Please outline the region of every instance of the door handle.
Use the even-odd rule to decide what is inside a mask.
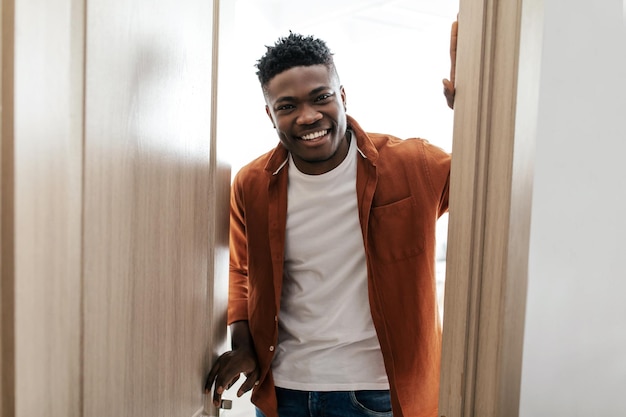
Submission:
[[[232,400],[226,399],[222,399],[219,408],[215,406],[212,401],[212,395],[208,394],[205,394],[204,408],[201,411],[201,413],[193,417],[219,417],[220,413],[220,410],[228,410],[232,409]]]

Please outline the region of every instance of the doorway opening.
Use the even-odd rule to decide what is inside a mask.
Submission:
[[[278,139],[264,110],[265,103],[255,72],[255,63],[265,52],[266,47],[291,31],[324,39],[334,54],[341,82],[346,91],[348,111],[366,131],[389,133],[401,138],[421,137],[451,153],[452,147],[453,113],[446,104],[441,79],[449,77],[450,67],[449,50],[450,26],[458,14],[458,0],[319,0],[314,7],[303,8],[301,3],[284,0],[234,0],[221,4],[220,53],[218,124],[219,147],[230,164],[233,175],[245,164],[276,146]],[[437,229],[437,283],[441,316],[443,317],[443,302],[448,214],[439,219]],[[233,409],[223,412],[224,416],[240,417],[254,415],[254,407],[250,404],[249,393],[233,402]],[[232,398],[238,386],[231,388],[225,397]]]

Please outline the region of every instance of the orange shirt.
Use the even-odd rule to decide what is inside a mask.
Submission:
[[[394,417],[437,417],[441,340],[441,328],[438,313],[435,276],[436,221],[448,208],[450,154],[422,139],[402,140],[392,136],[364,132],[355,120],[348,116],[348,126],[355,133],[359,154],[357,164],[357,198],[367,262],[369,302],[373,320],[379,339],[390,386]],[[271,365],[278,338],[278,316],[283,275],[283,262],[287,205],[287,151],[281,145],[242,168],[234,179],[231,196],[230,247],[230,272],[228,322],[248,320],[261,371],[260,383],[253,391],[252,400],[267,417],[277,417],[276,402]]]

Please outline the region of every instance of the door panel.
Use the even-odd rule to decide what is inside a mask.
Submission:
[[[85,115],[84,267],[84,416],[191,416],[202,406],[203,380],[211,355],[206,349],[211,324],[213,271],[209,270],[211,220],[216,213],[210,194],[212,46],[212,2],[201,0],[178,1],[174,0],[100,0],[88,2],[87,20]]]
[[[216,152],[215,115],[216,54],[218,2],[199,0],[4,0],[0,3],[2,38],[2,95],[0,165],[2,192],[0,216],[1,272],[0,417],[33,416],[43,413],[55,417],[145,416],[188,417],[203,409],[203,385],[206,372],[226,339],[225,315],[227,290],[229,170]]]
[[[2,337],[3,351],[0,369],[3,378],[1,415],[5,417],[38,415],[43,411],[50,416],[78,416],[80,411],[80,323],[81,268],[82,112],[82,14],[79,3],[71,0],[23,0],[18,2],[4,1],[2,5],[3,30],[2,39],[3,80],[2,85],[2,270]]]

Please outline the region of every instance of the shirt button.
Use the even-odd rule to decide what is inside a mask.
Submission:
[[[274,318],[275,322],[278,322],[278,318],[276,315]]]
[[[274,350],[274,346],[270,346],[269,349],[272,353]]]

